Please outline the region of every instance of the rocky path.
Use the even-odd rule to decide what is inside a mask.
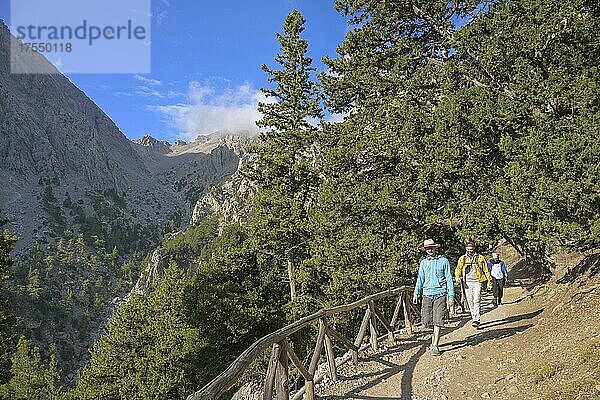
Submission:
[[[443,354],[439,357],[431,356],[428,348],[423,348],[422,356],[414,361],[412,379],[395,376],[384,384],[375,387],[368,393],[373,398],[384,398],[401,387],[401,399],[429,399],[470,398],[492,398],[514,398],[518,391],[518,387],[514,386],[511,381],[516,375],[499,371],[498,365],[510,365],[511,361],[516,362],[507,352],[511,350],[508,339],[514,335],[519,335],[534,326],[536,317],[543,311],[526,300],[530,298],[522,287],[510,287],[506,290],[504,303],[497,308],[493,308],[490,295],[483,295],[482,326],[477,330],[470,325],[469,315],[465,314],[456,317],[448,326],[449,332],[442,337],[440,348]]]
[[[535,284],[528,278],[527,269],[520,269],[517,256],[508,261],[515,267],[509,272],[510,284],[505,290],[504,304],[494,309],[489,292],[484,294],[480,329],[472,328],[469,314],[458,315],[452,318],[442,332],[440,344],[441,356],[430,355],[431,331],[418,327],[414,334],[397,334],[395,343],[382,343],[378,353],[364,353],[358,365],[345,364],[338,371],[338,382],[325,382],[317,387],[317,396],[327,399],[467,400],[488,399],[600,400],[600,290],[600,253],[589,253],[586,259],[583,254],[557,256],[557,270],[549,282]],[[578,276],[571,271],[580,271]]]
[[[365,355],[359,366],[345,365],[340,370],[340,381],[334,384],[330,381],[321,387],[319,397],[330,399],[401,399],[424,400],[468,398],[471,393],[476,398],[515,398],[520,389],[513,384],[514,374],[500,372],[497,367],[499,361],[507,365],[511,364],[510,345],[502,344],[509,337],[520,334],[533,326],[541,310],[529,301],[531,297],[522,286],[506,287],[504,304],[496,308],[492,307],[490,294],[483,294],[481,329],[472,328],[468,314],[461,314],[451,318],[445,329],[440,344],[441,356],[435,357],[430,354],[430,331],[417,328],[417,332],[412,335],[400,335],[395,343],[383,343],[383,349],[377,353]],[[468,379],[448,386],[448,374],[457,372]],[[497,346],[499,351],[492,351],[487,348]]]

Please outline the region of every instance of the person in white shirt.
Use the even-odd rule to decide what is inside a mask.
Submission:
[[[492,258],[488,262],[488,267],[490,271],[492,278],[492,287],[494,298],[493,304],[495,308],[502,303],[503,291],[507,281],[508,275],[506,266],[504,262],[499,257],[499,253],[497,252],[492,253]]]

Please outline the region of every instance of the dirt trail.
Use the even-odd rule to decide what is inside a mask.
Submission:
[[[430,355],[428,334],[418,350],[419,357],[409,360],[406,370],[412,370],[411,377],[402,372],[364,392],[370,398],[389,398],[390,393],[397,393],[400,387],[401,396],[395,398],[410,399],[446,399],[450,393],[443,381],[449,371],[458,368],[463,370],[464,375],[471,375],[465,382],[456,382],[456,387],[462,388],[458,394],[465,396],[470,389],[480,389],[482,394],[488,392],[490,388],[483,387],[483,374],[493,373],[497,376],[495,367],[499,359],[505,360],[507,347],[501,341],[513,335],[520,334],[535,325],[535,318],[543,311],[526,301],[528,296],[524,288],[518,287],[509,287],[506,291],[504,304],[494,309],[489,294],[482,297],[482,313],[480,330],[471,327],[469,315],[463,314],[452,319],[443,332],[449,332],[442,336],[440,349],[443,355],[436,357]],[[497,351],[478,351],[482,344],[490,341],[498,341]],[[514,389],[507,392],[507,399],[512,393]]]
[[[452,318],[442,332],[440,344],[441,356],[430,355],[431,334],[429,330],[419,330],[413,335],[398,336],[396,343],[385,343],[378,353],[365,355],[358,366],[346,365],[339,370],[340,382],[327,382],[319,388],[318,397],[330,399],[396,399],[400,400],[499,399],[600,399],[600,323],[597,316],[600,311],[599,290],[586,290],[598,286],[599,278],[595,278],[577,285],[558,285],[553,282],[537,287],[527,280],[513,278],[510,286],[506,288],[503,304],[496,308],[491,305],[491,294],[487,293],[482,296],[481,329],[472,328],[469,314],[462,314]]]

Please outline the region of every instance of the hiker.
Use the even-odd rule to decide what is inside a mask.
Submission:
[[[462,285],[470,309],[472,320],[472,326],[479,329],[480,323],[480,302],[482,285],[486,285],[488,290],[492,288],[492,280],[485,257],[477,253],[476,248],[476,243],[472,240],[466,240],[465,245],[466,253],[459,258],[455,272],[456,282]]]
[[[420,293],[423,292],[422,301],[421,319],[424,326],[428,327],[433,324],[433,330],[431,354],[434,356],[440,355],[439,344],[441,329],[444,325],[443,319],[446,312],[447,304],[452,308],[454,296],[454,286],[449,261],[445,256],[437,254],[440,245],[435,243],[431,238],[424,241],[423,248],[427,255],[421,262],[419,267],[418,276],[413,296],[413,303],[417,304]]]
[[[494,308],[502,304],[503,290],[506,284],[508,276],[506,266],[503,260],[499,258],[499,252],[492,252],[492,258],[488,262],[488,269],[490,270],[490,274],[492,278],[492,287],[494,299],[493,302]]]

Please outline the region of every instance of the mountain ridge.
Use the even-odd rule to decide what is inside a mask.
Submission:
[[[235,172],[238,166],[238,155],[218,137],[206,138],[204,142],[173,145],[147,136],[131,142],[101,109],[39,53],[10,54],[11,44],[18,49],[18,42],[2,22],[0,26],[0,89],[0,132],[0,204],[5,217],[9,219],[8,228],[21,238],[15,249],[15,254],[20,254],[32,243],[38,240],[52,241],[66,228],[96,236],[110,236],[114,229],[131,230],[152,225],[157,233],[152,237],[135,238],[122,232],[123,239],[115,245],[132,247],[124,250],[149,249],[161,238],[160,231],[172,221],[183,226],[189,220],[194,203],[200,195]],[[10,72],[11,56],[22,64],[43,63],[43,67],[57,72],[53,74],[14,74]],[[171,149],[189,150],[179,154]]]

